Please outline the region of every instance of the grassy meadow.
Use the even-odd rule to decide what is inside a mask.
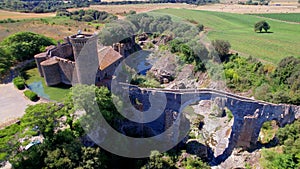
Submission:
[[[257,14],[255,15],[260,16],[262,17],[275,19],[283,21],[293,22],[297,22],[300,23],[300,13],[273,13],[271,14]]]
[[[153,12],[164,14],[169,14],[183,19],[184,20],[194,20],[204,25],[208,31],[208,37],[210,40],[219,39],[227,40],[231,43],[232,49],[238,51],[242,55],[248,55],[276,64],[283,58],[287,56],[294,56],[299,57],[300,51],[300,24],[292,24],[268,19],[264,19],[271,25],[270,33],[254,33],[254,24],[262,19],[256,16],[251,15],[227,13],[195,10],[181,9],[160,9]]]

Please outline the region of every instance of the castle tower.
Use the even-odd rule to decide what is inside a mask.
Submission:
[[[40,74],[41,78],[42,77],[44,76],[41,64],[41,62],[45,61],[47,58],[47,52],[43,52],[45,53],[41,53],[37,54],[34,56],[36,64],[37,64],[38,70]]]
[[[77,34],[69,37],[69,39],[72,45],[75,62],[75,67],[77,75],[77,82],[81,84],[95,84],[96,74],[98,70],[99,66],[98,56],[97,43],[98,36],[89,34]]]
[[[61,76],[59,70],[59,64],[55,57],[48,59],[44,61],[40,64],[43,71],[45,81],[46,81],[47,86],[51,86],[56,85],[60,83],[61,83]]]

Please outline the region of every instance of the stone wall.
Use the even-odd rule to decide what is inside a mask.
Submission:
[[[61,82],[65,84],[72,85],[72,82],[75,82],[76,77],[77,75],[76,76],[75,66],[75,62],[69,60],[56,57],[57,62],[58,60],[59,68],[60,68],[59,70],[61,78]],[[74,77],[75,79],[73,79]]]
[[[229,138],[228,137],[229,142],[223,153],[214,158],[214,162],[219,163],[225,160],[232,152],[234,148],[239,147],[246,149],[255,148],[261,128],[264,122],[272,120],[276,120],[281,128],[282,127],[300,118],[300,106],[284,104],[275,104],[248,98],[221,91],[210,89],[188,90],[175,90],[153,89],[145,89],[141,88],[133,90],[131,86],[129,98],[140,98],[139,100],[143,105],[143,107],[149,107],[153,106],[149,101],[149,95],[154,95],[160,93],[164,93],[167,99],[167,103],[164,110],[160,110],[165,118],[164,121],[164,126],[161,122],[160,118],[153,122],[151,126],[156,126],[153,128],[159,134],[164,127],[164,130],[168,129],[173,123],[179,115],[175,116],[176,112],[181,113],[184,108],[189,105],[201,100],[211,100],[223,111],[226,107],[233,113],[234,119]],[[174,134],[179,132],[179,130],[171,132]],[[180,126],[175,128],[176,129],[180,128]]]
[[[47,52],[43,52],[45,53],[40,53],[34,56],[37,67],[40,75],[42,78],[44,76],[43,71],[41,65],[42,62],[48,59],[47,56]]]
[[[51,58],[41,63],[42,71],[43,69],[44,78],[46,82],[47,86],[59,85],[57,84],[61,83],[60,69],[58,61],[54,58]]]
[[[73,52],[72,45],[68,43],[63,43],[65,44],[59,44],[55,47],[51,49],[48,51],[49,55],[49,57],[58,56],[61,58],[69,58],[73,56]]]
[[[100,82],[102,79],[106,78],[111,79],[114,74],[116,69],[119,65],[121,62],[123,58],[121,58],[117,61],[116,62],[116,63],[110,65],[103,70],[101,72],[100,69],[97,73],[95,81],[96,79],[96,82]]]

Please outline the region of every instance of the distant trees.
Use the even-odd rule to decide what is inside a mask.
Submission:
[[[61,9],[64,9],[76,7],[88,7],[89,5],[89,1],[87,0],[69,0],[68,4],[63,1],[55,0],[49,0],[45,1],[41,0],[32,1],[28,0],[3,0],[1,1],[0,2],[0,8],[4,9],[8,9],[23,12],[32,12],[37,13],[54,12]]]
[[[0,46],[2,46],[7,49],[7,54],[13,59],[18,61],[22,61],[28,59],[32,59],[34,55],[43,51],[45,47],[51,45],[55,44],[53,40],[45,36],[30,32],[18,32],[5,38],[0,44]]]
[[[265,21],[260,21],[258,22],[254,25],[254,31],[257,32],[257,31],[262,32],[263,29],[266,33],[270,28],[270,25]]]
[[[62,10],[58,11],[56,15],[59,16],[65,16],[69,17],[74,20],[88,22],[97,22],[95,23],[102,22],[109,22],[112,20],[116,20],[117,18],[117,16],[115,16],[104,11],[92,10],[91,9],[87,10],[84,10],[80,9],[82,10],[70,12],[66,10]]]

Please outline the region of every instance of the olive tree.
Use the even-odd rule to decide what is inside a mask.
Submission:
[[[265,21],[260,21],[258,22],[254,25],[254,31],[257,32],[257,31],[262,32],[263,29],[266,33],[270,28],[270,25]]]

